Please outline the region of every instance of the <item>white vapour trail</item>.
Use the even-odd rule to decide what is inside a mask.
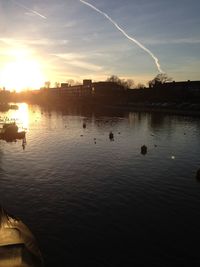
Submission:
[[[160,73],[164,73],[161,68],[158,58],[147,48],[137,40],[134,38],[128,35],[113,19],[104,12],[100,10],[91,4],[83,0],[79,0],[79,1],[93,9],[99,13],[107,18],[122,34],[131,41],[135,43],[137,45],[142,49],[148,53],[153,59],[159,72]]]
[[[11,1],[13,2],[20,7],[21,7],[26,10],[44,19],[46,19],[48,18],[38,12],[25,6],[22,4],[14,0]]]

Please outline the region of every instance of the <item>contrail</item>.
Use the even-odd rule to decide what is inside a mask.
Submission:
[[[46,19],[48,18],[38,12],[29,8],[18,2],[14,0],[11,1],[13,2],[20,7],[21,7],[26,10],[44,19]]]
[[[161,68],[158,58],[147,48],[137,40],[134,38],[128,35],[113,19],[104,12],[100,10],[91,4],[83,0],[79,0],[79,1],[93,9],[108,19],[123,35],[131,41],[135,43],[137,45],[142,49],[148,53],[153,59],[159,72],[160,73],[164,73]]]

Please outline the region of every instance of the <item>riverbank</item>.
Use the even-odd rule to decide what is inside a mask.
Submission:
[[[176,115],[191,116],[200,117],[200,103],[178,102],[177,103],[173,102],[134,102],[122,101],[120,103],[109,101],[102,101],[102,99],[74,98],[64,99],[66,100],[56,99],[49,99],[45,101],[22,101],[28,104],[34,104],[45,107],[50,109],[73,110],[77,110],[92,112],[96,111],[101,112],[106,111],[112,111],[117,112],[115,111],[123,112],[123,111],[127,112],[131,111],[136,112],[151,112],[162,113],[172,115]],[[9,109],[16,109],[17,105],[9,105],[7,102],[5,110],[5,103],[4,105],[4,109],[0,110],[5,112]]]
[[[150,112],[163,113],[173,115],[193,116],[195,116],[200,117],[200,104],[196,103],[177,103],[130,103],[126,105],[115,105],[106,106],[107,108],[114,109],[130,111],[143,112]]]

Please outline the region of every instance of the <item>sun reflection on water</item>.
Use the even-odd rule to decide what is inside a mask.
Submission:
[[[21,104],[17,104],[18,108],[17,110],[9,110],[8,114],[7,112],[7,117],[4,119],[10,121],[16,121],[16,123],[20,129],[27,130],[29,129],[29,109],[27,104],[25,103],[19,103]]]
[[[18,120],[20,124],[23,129],[28,129],[29,127],[29,112],[28,105],[24,103],[23,103],[19,105],[19,109],[17,110],[16,111],[15,118],[16,116],[17,122]]]

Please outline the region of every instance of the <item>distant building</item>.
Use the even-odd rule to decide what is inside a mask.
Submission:
[[[84,79],[83,82],[83,87],[90,87],[91,89],[92,85],[92,80],[88,79]]]
[[[187,80],[189,81],[181,81],[177,82],[173,81],[173,82],[160,83],[154,84],[156,85],[151,88],[158,88],[164,90],[171,90],[169,89],[176,90],[183,90],[196,91],[200,91],[200,81],[193,81]]]
[[[184,99],[184,101],[190,100],[191,98],[195,98],[195,97],[199,98],[200,96],[200,81],[193,81],[187,80],[189,81],[184,81],[174,82],[176,81],[171,82],[167,82],[162,84],[158,84],[154,87],[152,89],[157,91],[157,93],[161,92],[161,95],[163,91],[163,94],[173,96],[175,97],[176,96]]]
[[[42,91],[51,94],[59,94],[75,96],[87,96],[96,94],[98,95],[102,95],[118,93],[123,92],[124,90],[123,86],[117,84],[113,82],[106,82],[108,81],[102,82],[92,82],[92,80],[88,79],[84,79],[82,85],[75,85],[71,86],[70,87],[68,83],[61,83],[61,86],[58,88],[43,88]]]
[[[137,102],[142,102],[144,101],[153,102],[198,102],[200,99],[200,81],[183,81],[177,82],[173,81],[173,82],[160,83],[156,83],[154,86],[150,86],[149,88],[137,90],[128,90],[128,97],[130,101]]]
[[[44,93],[50,96],[54,97],[58,96],[67,97],[85,97],[89,99],[91,97],[95,97],[105,102],[105,101],[109,100],[110,102],[114,101],[123,102],[123,101],[130,102],[139,102],[145,101],[152,102],[156,101],[161,102],[196,102],[200,101],[200,81],[184,81],[176,82],[156,83],[155,85],[148,88],[140,89],[136,90],[128,89],[125,90],[123,86],[114,82],[104,81],[97,82],[93,82],[89,79],[84,79],[82,85],[77,85],[71,86],[67,83],[61,83],[61,87],[57,88],[45,88],[41,89]]]
[[[120,93],[124,92],[124,88],[123,86],[118,84],[114,82],[104,81],[100,82],[96,82],[92,83],[93,91],[94,89],[95,94],[99,94],[103,95],[107,94]]]

